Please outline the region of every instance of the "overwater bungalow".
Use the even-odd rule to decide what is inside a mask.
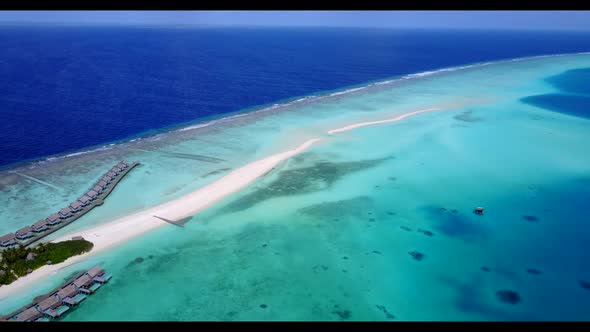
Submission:
[[[110,177],[111,179],[115,178],[117,174],[112,171],[109,171],[106,175]]]
[[[92,199],[94,199],[98,196],[98,192],[95,191],[91,189],[92,190],[90,190],[85,194],[88,196]]]
[[[119,167],[115,166],[110,170],[110,171],[118,175],[118,174],[122,172],[122,171]]]
[[[45,295],[36,297],[34,303],[23,307],[7,316],[0,316],[0,321],[49,321],[60,317],[74,306],[85,300],[89,295],[93,293],[111,278],[113,275],[106,275],[103,269],[97,265],[91,269],[81,273],[57,289]]]
[[[47,222],[47,220],[41,220],[32,225],[32,228],[33,232],[38,232],[36,233],[42,232],[48,229]]]
[[[68,207],[64,207],[66,208],[61,209],[58,214],[61,219],[65,219],[70,217],[72,216],[72,212],[70,208]]]
[[[14,233],[10,233],[0,237],[0,246],[5,247],[9,247],[17,244],[16,240],[16,236]]]
[[[34,236],[33,232],[32,227],[28,226],[23,228],[22,228],[17,231],[16,231],[15,235],[17,239],[23,240]]]
[[[107,187],[108,183],[108,182],[101,179],[97,184],[97,186],[99,186],[103,189]]]
[[[93,283],[92,278],[86,273],[84,273],[76,279],[73,282],[74,285],[82,290],[81,288],[85,288],[89,286]]]
[[[83,207],[82,203],[78,201],[74,201],[69,207],[73,212],[77,212],[83,209]]]
[[[88,196],[87,195],[83,195],[82,197],[77,200],[81,203],[81,205],[85,206],[89,204],[90,203],[92,199]]]
[[[42,318],[42,314],[37,308],[33,306],[19,313],[15,316],[10,319],[11,320],[23,322],[31,322],[36,321],[41,318]]]
[[[86,273],[74,280],[73,284],[78,287],[80,292],[86,294],[91,294],[97,290],[101,285],[100,283],[96,282]]]
[[[74,306],[85,300],[87,296],[84,294],[80,293],[79,288],[73,283],[61,289],[57,294],[62,300],[63,303],[69,306]]]
[[[99,265],[95,266],[86,272],[86,274],[93,278],[96,276],[98,276],[104,274],[105,272]]]
[[[111,183],[112,179],[110,176],[106,175],[104,175],[101,179],[101,181],[103,181],[107,183],[107,184]]]
[[[56,213],[51,215],[46,219],[48,225],[55,225],[61,223],[60,217],[59,214]]]
[[[122,161],[121,162],[120,160],[119,165],[125,166],[122,168],[126,168],[130,165],[124,160]]]
[[[44,300],[39,303],[37,307],[40,312],[49,317],[54,318],[59,317],[69,310],[69,307],[65,305],[62,305],[62,302],[60,298],[57,294],[53,294]]]
[[[112,274],[106,274],[104,270],[99,266],[96,266],[91,269],[87,271],[87,275],[89,275],[92,279],[98,283],[103,284],[107,282],[112,278]]]
[[[92,279],[98,283],[103,284],[107,283],[112,277],[112,274],[108,274],[104,273],[103,275],[95,277]]]
[[[97,192],[99,195],[102,192],[103,188],[99,185],[98,184],[96,185],[91,189]]]

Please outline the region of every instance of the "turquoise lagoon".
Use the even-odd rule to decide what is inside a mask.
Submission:
[[[232,169],[265,156],[294,147],[315,136],[325,140],[284,163],[252,185],[196,215],[182,228],[168,225],[66,268],[16,297],[0,299],[1,312],[8,312],[56,286],[75,272],[99,263],[115,277],[64,319],[68,321],[139,320],[500,320],[588,320],[590,316],[590,292],[582,282],[590,280],[590,219],[584,210],[590,200],[590,119],[577,106],[574,113],[539,96],[587,96],[590,92],[563,85],[557,77],[590,67],[590,54],[578,54],[513,60],[415,75],[299,100],[186,127],[68,157],[57,157],[3,172],[0,182],[0,232],[13,231],[48,215],[75,199],[106,169],[121,159],[143,163],[123,180],[104,205],[55,235],[86,228],[180,196],[218,179]],[[358,122],[384,119],[422,108],[445,106],[445,111],[420,114],[400,122],[361,128],[330,136],[325,131]],[[521,299],[516,303],[501,302],[495,293],[504,290],[516,291]],[[477,205],[487,208],[483,217],[471,213]],[[412,258],[411,251],[423,254],[420,260]]]

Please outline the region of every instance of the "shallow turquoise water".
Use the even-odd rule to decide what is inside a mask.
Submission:
[[[587,320],[590,316],[590,293],[578,281],[590,279],[587,217],[580,208],[590,200],[590,156],[585,145],[590,135],[590,120],[524,104],[522,97],[559,92],[547,79],[572,69],[589,67],[590,55],[573,55],[504,62],[376,85],[360,91],[282,107],[210,126],[133,142],[105,151],[19,171],[64,189],[56,189],[14,176],[2,184],[1,198],[9,203],[1,207],[0,214],[8,223],[0,225],[3,231],[11,230],[60,207],[86,187],[89,180],[119,158],[141,161],[143,165],[127,177],[103,205],[64,231],[104,222],[157,203],[178,197],[222,176],[227,170],[296,145],[329,129],[361,121],[382,119],[426,107],[452,105],[448,111],[421,114],[398,123],[362,128],[333,136],[285,163],[251,186],[197,215],[183,228],[167,226],[66,269],[17,298],[0,299],[1,312],[9,311],[56,285],[71,274],[99,262],[115,277],[64,320],[546,320]],[[515,305],[499,301],[495,295],[498,290],[517,291],[522,300]],[[487,208],[484,217],[470,213],[476,205]],[[412,250],[424,254],[422,261],[411,258]]]

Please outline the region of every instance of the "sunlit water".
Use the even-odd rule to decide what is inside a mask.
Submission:
[[[7,312],[56,286],[72,273],[99,263],[115,277],[64,319],[69,321],[86,320],[587,320],[590,316],[590,292],[580,281],[590,280],[588,218],[583,209],[590,200],[590,156],[587,145],[590,134],[590,121],[584,113],[537,96],[558,94],[572,96],[571,81],[578,81],[574,96],[588,96],[589,81],[579,77],[560,81],[556,76],[573,74],[567,70],[590,68],[590,55],[582,54],[502,62],[398,80],[343,94],[307,100],[225,120],[200,128],[184,130],[114,146],[109,149],[16,170],[50,185],[32,181],[17,174],[1,176],[1,232],[13,231],[46,216],[72,201],[109,167],[121,159],[142,162],[119,185],[104,204],[57,234],[89,227],[183,195],[223,176],[227,171],[268,155],[294,147],[312,137],[323,136],[326,140],[281,165],[254,184],[193,217],[183,228],[168,225],[65,269],[17,297],[0,300],[0,311]],[[443,105],[449,110],[417,115],[401,122],[362,128],[329,137],[325,131],[357,122],[389,118],[412,110]],[[517,291],[521,301],[513,304],[498,300],[496,291]],[[471,213],[476,206],[486,207],[483,217]],[[420,260],[413,258],[411,252],[423,254]]]

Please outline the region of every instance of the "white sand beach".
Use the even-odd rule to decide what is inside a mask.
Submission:
[[[331,130],[330,129],[327,133],[330,135],[337,133],[348,131],[358,128],[363,127],[394,122],[400,121],[406,118],[422,113],[443,110],[440,108],[429,108],[427,109],[419,110],[407,113],[401,115],[393,118],[381,120],[365,122],[354,124],[347,126]]]
[[[87,230],[80,231],[59,237],[54,241],[62,241],[70,239],[74,236],[81,236],[95,245],[91,252],[71,258],[59,264],[44,266],[8,285],[0,287],[0,298],[4,298],[50,275],[87,257],[115,246],[158,227],[169,225],[165,222],[153,216],[175,220],[193,215],[227,196],[240,190],[270,171],[281,162],[302,152],[324,139],[320,138],[312,138],[293,149],[258,160],[235,170],[218,180],[185,196]],[[329,135],[348,131],[362,127],[396,122],[421,113],[443,110],[442,108],[429,108],[403,114],[396,117],[377,121],[359,123],[327,131]]]

